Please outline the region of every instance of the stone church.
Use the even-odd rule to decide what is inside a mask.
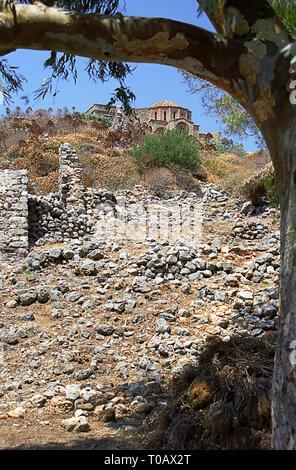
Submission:
[[[136,115],[141,122],[148,124],[153,132],[160,133],[166,130],[178,129],[182,131],[185,131],[194,136],[198,139],[203,138],[203,134],[200,134],[199,130],[199,126],[192,121],[192,112],[188,109],[170,101],[160,101],[147,108],[135,108],[134,110]],[[88,114],[94,114],[101,117],[105,117],[109,119],[113,122],[115,118],[121,110],[121,108],[117,106],[111,106],[108,111],[105,104],[94,104],[85,112]],[[213,138],[219,138],[220,133],[213,134]]]

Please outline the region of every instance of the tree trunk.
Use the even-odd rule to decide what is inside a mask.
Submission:
[[[295,181],[292,188],[289,188],[288,197],[285,201],[281,201],[281,265],[280,288],[280,306],[278,336],[275,361],[273,388],[273,424],[274,446],[277,449],[292,449],[296,450],[296,355],[294,356],[293,350],[296,350],[296,237],[296,190],[295,186],[296,180],[294,171],[290,174]]]
[[[277,129],[272,125],[267,139],[277,175],[277,185],[280,198],[281,218],[281,242],[280,257],[281,261],[280,282],[280,299],[278,334],[273,381],[272,415],[273,437],[273,447],[278,450],[296,450],[296,119],[289,117],[281,128],[280,121],[277,121]]]

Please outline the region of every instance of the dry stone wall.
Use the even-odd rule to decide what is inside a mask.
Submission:
[[[36,243],[41,244],[47,241],[56,242],[62,242],[67,241],[73,238],[80,238],[90,231],[90,225],[87,214],[86,189],[81,181],[82,170],[77,153],[69,143],[65,143],[60,146],[59,153],[59,192],[56,194],[51,194],[44,196],[38,196],[30,195],[28,200],[29,210],[30,244]]]
[[[6,169],[6,170],[1,171],[0,178],[0,250],[5,251],[14,251],[17,249],[28,249],[28,194],[27,187],[28,179],[26,170],[19,170],[15,171]]]
[[[117,203],[114,194],[105,190],[87,190],[81,181],[82,170],[77,153],[70,144],[66,143],[60,146],[59,153],[59,193],[40,196],[28,194],[27,187],[28,179],[26,170],[15,171],[11,170],[0,171],[0,251],[15,251],[20,248],[27,248],[33,244],[42,245],[47,242],[58,243],[82,238],[95,232],[96,209],[108,202]]]
[[[62,200],[65,205],[71,207],[78,213],[84,213],[86,208],[86,202],[85,197],[86,189],[82,182],[81,176],[83,169],[80,164],[77,152],[72,147],[69,143],[65,143],[60,146],[59,153],[59,191]]]

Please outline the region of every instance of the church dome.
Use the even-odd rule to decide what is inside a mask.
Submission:
[[[181,106],[177,104],[170,101],[161,101],[152,105],[150,108],[167,107],[174,107],[186,109]]]

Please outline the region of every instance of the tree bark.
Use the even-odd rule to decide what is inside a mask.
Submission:
[[[296,134],[296,106],[289,102],[289,85],[292,79],[289,59],[282,56],[281,49],[293,40],[266,0],[217,0],[217,7],[207,13],[219,34],[213,33],[192,25],[162,18],[109,17],[92,14],[81,14],[48,7],[35,1],[34,5],[15,4],[14,14],[10,9],[0,5],[0,56],[17,49],[51,50],[105,61],[155,63],[176,67],[206,80],[231,94],[251,115],[261,130],[268,146],[274,164],[279,191],[281,210],[281,271],[279,337],[275,363],[273,402],[273,426],[275,449],[296,449],[296,365],[291,362],[291,349],[296,337]]]
[[[276,351],[273,384],[272,415],[274,448],[278,450],[296,450],[296,444],[296,314],[296,118],[290,120],[288,128],[277,123],[278,142],[275,148],[271,145],[275,159],[282,158],[285,165],[282,176],[278,181],[278,187],[280,195],[281,217],[281,246],[280,301],[278,335]]]
[[[244,50],[244,43],[230,38],[226,38],[196,26],[163,18],[119,17],[108,17],[96,14],[82,14],[49,7],[35,1],[34,5],[21,4],[15,3],[15,14],[8,8],[0,7],[0,56],[19,48],[35,50],[52,50],[69,54],[107,61],[142,63],[155,63],[176,67],[210,81],[233,94],[232,79],[239,79],[240,73],[238,66],[238,60]]]

